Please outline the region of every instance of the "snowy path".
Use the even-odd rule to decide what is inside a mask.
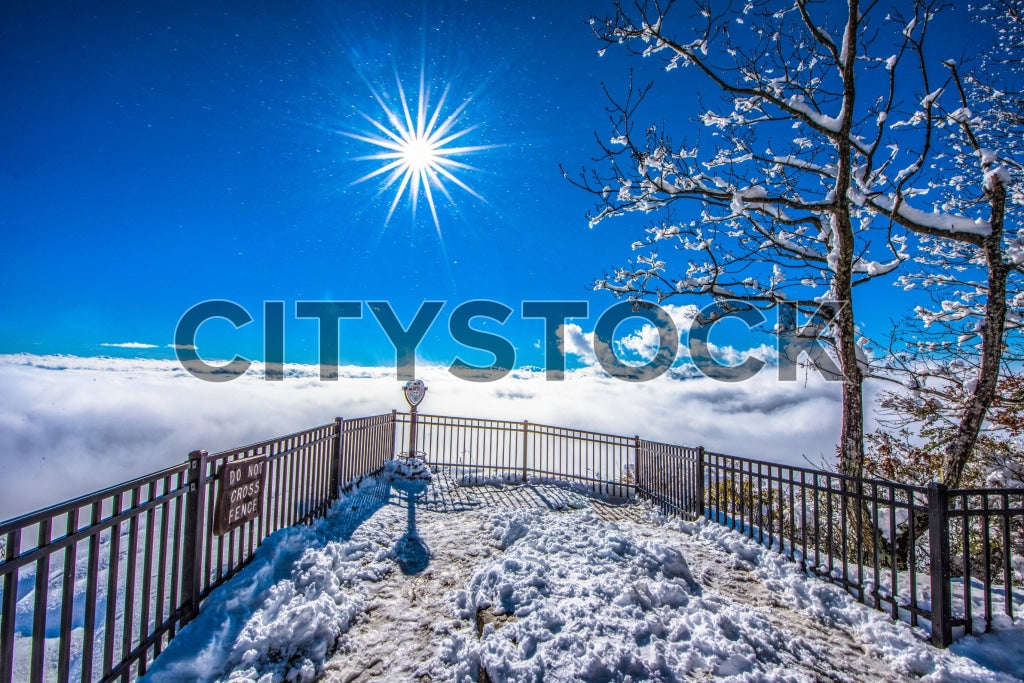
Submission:
[[[806,579],[787,561],[716,525],[665,519],[642,504],[616,505],[551,485],[460,486],[437,473],[431,483],[385,475],[342,500],[331,516],[314,526],[288,530],[266,548],[265,555],[208,600],[199,619],[184,630],[157,661],[150,678],[155,681],[182,680],[467,681],[672,680],[897,681],[914,679],[980,681],[1015,680],[953,653],[930,648],[911,629],[852,601],[833,585]]]
[[[430,564],[418,573],[393,572],[382,581],[370,587],[365,616],[351,627],[345,647],[327,664],[323,680],[345,683],[382,677],[397,680],[430,679],[423,666],[435,656],[439,642],[458,624],[452,618],[451,592],[466,585],[472,577],[475,565],[497,552],[488,533],[489,523],[496,511],[517,509],[540,510],[566,510],[586,503],[579,495],[555,486],[480,486],[462,487],[436,481],[415,503],[416,526],[420,537],[430,549]],[[391,491],[393,499],[374,514],[374,520],[385,524],[393,538],[400,538],[408,529],[408,496],[401,492]],[[641,510],[634,506],[616,506],[594,499],[592,508],[604,519],[623,519],[628,514],[641,518]],[[356,504],[376,507],[377,501],[367,496]]]
[[[481,610],[474,622],[452,618],[451,592],[468,584],[480,562],[503,552],[490,533],[490,522],[496,513],[512,510],[567,511],[590,507],[601,520],[612,522],[635,537],[671,545],[681,551],[698,583],[707,591],[750,612],[776,628],[792,646],[771,669],[790,680],[838,680],[855,681],[910,680],[897,675],[845,628],[825,628],[813,618],[784,606],[746,567],[738,566],[735,555],[684,532],[650,524],[650,512],[638,505],[615,506],[550,485],[456,487],[433,485],[416,506],[416,527],[431,553],[430,565],[417,575],[394,571],[371,588],[365,614],[350,629],[346,645],[327,665],[323,680],[342,683],[386,678],[390,680],[432,680],[438,669],[432,661],[442,640],[461,631],[478,636],[484,623],[503,621],[489,610]],[[407,531],[407,498],[380,508],[373,520],[384,523],[396,540]],[[715,671],[690,671],[691,678],[712,678]]]

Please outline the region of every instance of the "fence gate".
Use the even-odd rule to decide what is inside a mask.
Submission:
[[[644,440],[636,437],[635,473],[636,487],[639,495],[658,504],[664,513],[679,513],[695,517],[704,514],[704,486],[703,447],[696,448],[666,444]]]

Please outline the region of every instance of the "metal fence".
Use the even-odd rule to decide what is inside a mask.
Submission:
[[[597,494],[649,500],[667,513],[701,516],[736,530],[795,561],[806,572],[841,586],[859,601],[912,624],[930,626],[932,642],[942,648],[952,643],[954,628],[977,634],[989,630],[999,614],[1015,616],[1013,585],[1024,587],[1024,489],[949,490],[940,485],[915,486],[705,452],[702,447],[685,447],[629,437],[531,423],[413,414],[397,414],[397,448],[424,455],[429,464],[453,468],[461,481],[469,483],[528,481],[555,479],[580,483]]]
[[[679,513],[699,517],[704,511],[704,492],[705,478],[702,473],[703,449],[672,445],[642,440],[638,440],[636,453],[635,482],[639,495],[655,503],[666,513]]]
[[[198,613],[201,600],[245,566],[266,537],[279,529],[310,521],[325,514],[345,483],[379,469],[395,452],[395,417],[391,414],[331,423],[305,431],[212,455],[195,450],[183,464],[0,524],[0,681],[18,680],[43,681],[45,671],[55,671],[56,681],[127,680],[142,673],[180,628]],[[267,472],[261,514],[223,535],[214,534],[215,501],[220,473],[226,463],[264,455]]]
[[[56,655],[58,680],[113,678],[149,651],[155,656],[186,620],[188,604],[184,597],[185,568],[180,560],[187,533],[184,521],[185,499],[188,492],[188,463],[0,524],[0,535],[5,539],[0,604],[0,680],[13,680],[15,656],[20,660],[19,679],[42,680],[45,658]],[[32,603],[18,610],[21,596]],[[73,662],[72,651],[80,653]]]
[[[932,643],[943,648],[952,643],[954,628],[976,634],[989,630],[999,613],[1014,618],[1014,586],[1024,586],[1024,489],[951,490],[938,483],[916,486],[764,462],[716,453],[703,453],[695,460],[692,455],[673,456],[697,468],[703,481],[703,515],[784,554],[808,573],[841,586],[861,602],[918,626],[922,620],[930,627]],[[692,512],[691,498],[683,487],[666,495],[679,511]]]
[[[422,453],[430,465],[448,468],[464,483],[568,481],[604,497],[648,499],[667,513],[702,516],[738,531],[795,561],[804,571],[840,585],[861,602],[913,623],[929,623],[935,645],[949,646],[955,627],[974,634],[989,629],[999,614],[1015,616],[1014,588],[1024,576],[1024,489],[947,489],[939,485],[913,486],[764,462],[623,436],[531,423],[393,412],[334,423],[222,453],[193,452],[186,463],[0,524],[0,680],[43,680],[44,671],[56,670],[56,680],[127,680],[143,672],[181,627],[197,614],[201,600],[250,562],[263,540],[277,530],[323,516],[340,493],[399,453]],[[224,465],[263,457],[267,475],[260,514],[220,536],[214,533],[215,499]]]
[[[428,465],[453,468],[460,480],[469,483],[482,483],[490,481],[538,481],[546,479],[577,482],[592,492],[614,498],[628,498],[634,495],[633,474],[638,438],[533,423],[498,420],[398,413],[397,418],[397,442],[406,454],[411,451],[423,455]]]

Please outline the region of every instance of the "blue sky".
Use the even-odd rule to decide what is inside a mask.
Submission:
[[[470,299],[497,299],[516,310],[501,332],[517,346],[519,364],[541,365],[543,322],[519,317],[522,300],[564,299],[590,301],[591,322],[615,300],[589,289],[594,277],[622,262],[636,234],[626,221],[589,230],[585,216],[593,199],[563,179],[558,164],[578,170],[598,151],[593,134],[610,135],[602,82],[623,93],[631,66],[640,80],[659,79],[651,102],[664,112],[692,112],[695,72],[659,75],[655,66],[611,50],[601,58],[586,19],[610,10],[609,3],[524,2],[169,3],[8,3],[0,14],[0,83],[6,95],[0,109],[0,292],[0,352],[136,355],[168,359],[175,325],[188,307],[211,298],[241,303],[257,321],[238,331],[222,320],[206,323],[197,342],[206,358],[262,355],[262,301],[285,301],[287,362],[316,362],[317,323],[293,315],[298,300],[390,301],[406,324],[424,299],[448,302],[420,351],[426,359],[447,362],[460,352],[471,362],[489,363],[489,354],[462,352],[448,337],[444,323],[455,306]],[[397,109],[396,75],[413,99],[422,72],[436,95],[447,84],[446,114],[470,97],[453,130],[470,129],[456,144],[491,148],[458,157],[475,169],[455,171],[483,200],[449,183],[452,201],[438,197],[439,234],[422,200],[415,218],[404,200],[385,225],[395,188],[380,194],[380,178],[352,184],[383,163],[358,159],[379,150],[339,132],[373,133],[362,113],[383,121],[373,90]],[[366,307],[361,321],[342,321],[340,348],[342,363],[390,364],[394,352]],[[878,319],[903,313],[883,306]]]

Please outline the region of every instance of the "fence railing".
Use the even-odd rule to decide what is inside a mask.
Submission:
[[[634,480],[639,495],[659,505],[663,512],[678,513],[699,517],[704,512],[704,493],[705,479],[702,468],[704,449],[665,444],[638,439]]]
[[[429,464],[456,468],[464,482],[525,481],[552,478],[578,482],[603,495],[645,498],[669,513],[701,516],[739,531],[799,564],[805,572],[842,586],[859,601],[911,623],[929,625],[933,644],[944,647],[952,642],[955,627],[974,634],[989,630],[999,614],[1015,616],[1014,583],[1024,592],[1024,489],[949,490],[940,485],[915,486],[705,452],[702,447],[685,447],[629,437],[531,423],[401,413],[397,417],[397,448],[422,452]]]
[[[639,438],[621,436],[526,422],[398,413],[397,418],[397,442],[404,453],[413,450],[422,454],[429,465],[456,468],[463,481],[479,483],[494,479],[505,481],[523,481],[547,478],[578,482],[593,492],[616,498],[625,498],[634,496],[632,475]]]
[[[929,513],[934,487],[919,487],[851,477],[799,467],[779,465],[708,452],[704,465],[707,471],[708,487],[707,516],[779,551],[800,565],[806,572],[843,586],[860,601],[891,612],[893,618],[904,617],[914,626],[922,616],[933,622],[933,640],[948,646],[951,636],[942,636],[953,623],[948,619],[936,623],[931,617],[942,617],[942,610],[931,610],[932,600],[924,596],[943,596],[942,586],[933,585],[927,568],[931,558],[929,547],[915,542],[925,525],[920,520]],[[941,530],[946,520],[938,520],[932,529]]]
[[[155,655],[186,620],[188,603],[183,600],[184,567],[179,560],[185,537],[184,508],[189,489],[187,463],[0,524],[0,537],[5,540],[0,601],[0,680],[14,680],[15,658],[20,659],[17,680],[41,680],[48,648],[56,648],[57,679],[114,677],[147,649]],[[32,601],[19,610],[19,599]]]
[[[668,513],[707,517],[785,555],[808,573],[840,585],[861,602],[913,623],[928,623],[935,645],[950,645],[954,627],[974,634],[989,629],[1000,613],[1013,617],[1023,598],[1012,591],[1024,578],[1024,489],[947,489],[939,485],[913,486],[743,458],[629,437],[533,423],[392,412],[388,414],[336,422],[219,454],[194,451],[186,463],[0,524],[0,680],[43,681],[44,671],[56,671],[55,680],[127,680],[143,672],[181,627],[197,614],[201,600],[245,566],[266,537],[280,529],[321,517],[352,481],[379,470],[389,458],[403,452],[423,453],[430,465],[449,468],[465,483],[569,481],[606,497],[647,499]],[[265,461],[266,475],[260,514],[222,534],[215,533],[216,498],[225,465],[257,459]]]
[[[649,468],[638,467],[637,484],[639,496],[649,498],[674,512],[697,514],[742,533],[796,562],[806,572],[841,586],[861,602],[917,626],[922,620],[930,626],[932,643],[943,648],[953,643],[953,628],[976,634],[989,630],[1000,612],[1012,619],[1024,597],[1024,489],[951,490],[938,483],[916,486],[760,461],[693,449],[664,453],[652,482]],[[1020,587],[1015,605],[1013,585]],[[694,500],[702,501],[699,512],[694,508]],[[974,613],[979,602],[981,614]]]
[[[197,614],[201,600],[245,566],[266,537],[280,529],[323,516],[346,482],[379,469],[395,452],[394,414],[337,421],[298,433],[215,454],[195,450],[183,464],[0,524],[0,680],[42,681],[46,672],[58,681],[127,680],[142,673],[180,628]],[[220,536],[215,533],[214,514],[219,477],[226,463],[264,456],[266,475],[260,514]]]

